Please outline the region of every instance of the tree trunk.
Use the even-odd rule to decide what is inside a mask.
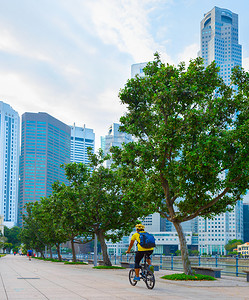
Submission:
[[[76,262],[77,261],[76,257],[75,248],[74,241],[75,240],[71,239],[72,254],[73,256],[73,262]]]
[[[62,261],[62,257],[60,251],[60,244],[56,244],[56,247],[58,256],[58,260],[61,261]]]
[[[41,257],[44,258],[45,258],[45,254],[44,253],[40,248],[39,252],[41,253]]]
[[[181,253],[182,261],[184,272],[187,275],[193,275],[189,258],[188,250],[186,240],[181,224],[177,222],[173,222],[173,223],[178,234],[179,240],[180,241]]]
[[[52,248],[53,247],[49,246],[50,257],[52,260],[53,257]]]
[[[98,232],[97,235],[98,239],[100,243],[103,256],[103,261],[105,266],[112,266],[112,264],[109,258],[107,250],[107,246],[106,245],[104,236],[102,232]]]

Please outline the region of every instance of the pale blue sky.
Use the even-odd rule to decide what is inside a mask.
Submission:
[[[117,122],[124,111],[118,100],[118,93],[130,76],[131,64],[152,60],[154,51],[159,51],[164,61],[175,64],[196,57],[200,40],[200,22],[204,14],[216,6],[229,9],[239,14],[239,42],[243,48],[243,65],[248,71],[249,67],[249,23],[248,18],[249,0],[205,0],[47,0],[0,0],[0,100],[10,104],[20,115],[26,111],[38,112],[43,111],[48,113],[70,125],[75,122],[77,127],[85,125],[94,129],[96,136],[96,147],[100,146],[99,137],[106,134],[109,125],[113,122]]]

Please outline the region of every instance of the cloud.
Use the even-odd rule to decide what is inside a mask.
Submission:
[[[249,69],[249,57],[245,57],[244,59],[243,57],[242,66],[248,73]]]
[[[164,26],[153,26],[151,15],[157,13],[161,20],[163,13],[160,9],[165,3],[172,4],[172,0],[91,0],[87,1],[77,0],[68,1],[64,0],[23,1],[14,0],[1,2],[0,21],[0,99],[9,104],[21,114],[27,111],[37,112],[42,111],[47,112],[67,124],[71,124],[75,122],[77,126],[86,126],[95,130],[97,144],[99,136],[106,134],[107,129],[112,122],[117,122],[126,109],[119,103],[118,92],[130,76],[130,67],[133,63],[149,61],[153,59],[154,51],[160,51],[163,61],[172,62],[164,44],[154,38],[154,31],[158,32],[158,37],[163,37],[166,31]]]
[[[193,59],[197,57],[197,54],[199,50],[199,45],[196,43],[186,46],[183,52],[178,55],[178,62],[185,62],[187,67],[191,58],[192,59]]]
[[[156,43],[153,36],[150,32],[149,14],[152,6],[152,2],[148,1],[130,0],[123,0],[119,1],[113,0],[101,0],[97,1],[92,1],[89,7],[91,14],[93,23],[95,27],[94,29],[103,42],[107,44],[115,45],[119,51],[127,53],[131,55],[135,62],[143,62],[152,60],[154,52],[157,51],[163,52],[163,54],[169,61],[169,56],[167,55],[165,50],[160,44]],[[153,1],[153,4],[159,5],[162,1]]]

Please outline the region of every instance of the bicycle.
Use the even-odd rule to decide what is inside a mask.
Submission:
[[[148,289],[153,289],[155,285],[155,278],[153,273],[150,269],[149,271],[148,265],[146,261],[146,253],[143,258],[143,262],[144,261],[139,267],[140,269],[139,273],[141,279],[142,278],[146,285]],[[134,267],[129,272],[129,280],[131,285],[134,286],[138,283],[134,279],[135,275],[136,276]]]

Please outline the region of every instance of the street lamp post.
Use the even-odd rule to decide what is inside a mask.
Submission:
[[[94,266],[97,266],[97,236],[95,233],[94,246]]]

